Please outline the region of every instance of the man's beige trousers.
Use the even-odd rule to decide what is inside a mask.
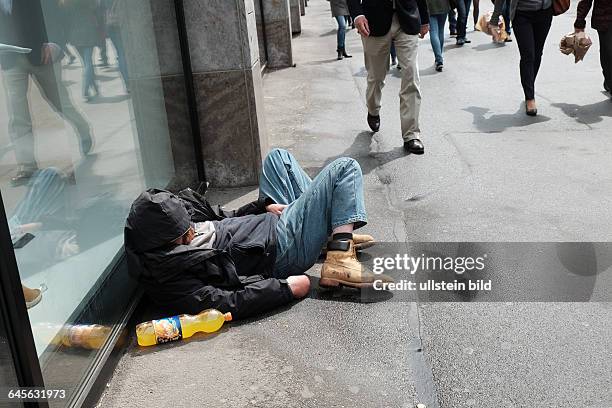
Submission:
[[[366,102],[369,114],[378,116],[381,106],[381,98],[386,76],[389,70],[390,48],[393,40],[396,49],[398,61],[401,68],[400,111],[402,136],[405,141],[419,137],[420,130],[419,125],[419,119],[421,99],[421,95],[419,86],[420,82],[417,59],[418,45],[418,35],[409,35],[402,31],[396,14],[394,14],[391,28],[385,36],[375,37],[362,37],[365,60],[365,66],[368,74],[367,79]]]

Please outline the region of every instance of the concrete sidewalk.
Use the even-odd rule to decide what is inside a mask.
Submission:
[[[529,119],[522,112],[516,43],[497,47],[482,33],[469,33],[473,43],[459,49],[447,38],[445,73],[435,74],[429,40],[421,40],[420,57],[423,96],[422,125],[425,156],[405,156],[401,148],[398,105],[399,73],[392,68],[384,91],[381,132],[373,136],[367,129],[364,96],[366,75],[359,37],[354,31],[347,32],[347,49],[355,58],[335,61],[335,26],[326,0],[310,0],[301,35],[294,40],[295,68],[268,73],[264,79],[266,119],[271,146],[288,148],[312,175],[335,157],[354,156],[363,168],[370,223],[364,229],[382,241],[407,242],[430,241],[520,241],[609,240],[612,227],[610,168],[612,104],[600,91],[601,82],[596,43],[584,63],[577,65],[557,51],[559,37],[571,29],[573,15],[556,17],[538,83],[539,118]],[[316,286],[319,264],[310,271],[314,285],[308,298],[288,308],[252,321],[235,323],[214,337],[197,336],[189,341],[144,350],[132,347],[122,359],[99,407],[131,406],[138,400],[152,407],[182,406],[275,407],[415,407],[418,402],[430,407],[612,407],[610,372],[612,368],[612,329],[610,304],[480,303],[415,304],[380,298],[365,304],[355,291],[326,292]],[[242,195],[229,191],[223,197],[226,202]]]

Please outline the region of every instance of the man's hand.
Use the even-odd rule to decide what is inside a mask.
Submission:
[[[501,31],[499,28],[499,27],[492,25],[488,25],[488,27],[490,31],[494,42],[497,43],[500,41]]]
[[[367,37],[370,35],[370,31],[368,22],[366,17],[364,16],[358,16],[354,21],[354,22],[359,34],[365,37]]]
[[[280,216],[283,211],[287,206],[288,205],[280,204],[268,204],[270,205],[266,206],[266,210],[269,212]]]
[[[54,62],[59,59],[59,57],[62,52],[61,47],[54,43],[43,43],[41,51],[41,63],[45,65],[50,64]]]
[[[425,36],[429,31],[429,28],[430,30],[429,24],[423,24],[425,25],[421,25],[419,36],[420,38],[424,38]]]

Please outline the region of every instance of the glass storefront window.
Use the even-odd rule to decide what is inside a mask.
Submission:
[[[155,31],[151,10],[153,1],[128,2],[124,0],[0,0],[0,187],[33,332],[46,386],[74,389],[91,362],[129,301],[129,293],[121,281],[109,282],[108,276],[122,256],[124,222],[131,202],[144,189],[150,187],[166,188],[175,175],[163,87],[155,42]],[[103,288],[113,295],[107,305],[96,304],[95,295]]]

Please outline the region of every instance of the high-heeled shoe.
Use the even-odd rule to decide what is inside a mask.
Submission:
[[[352,55],[347,54],[345,47],[342,47],[341,49],[343,57],[346,58],[352,58]]]
[[[537,108],[529,108],[527,102],[525,103],[526,115],[531,116],[537,116],[538,111]]]

